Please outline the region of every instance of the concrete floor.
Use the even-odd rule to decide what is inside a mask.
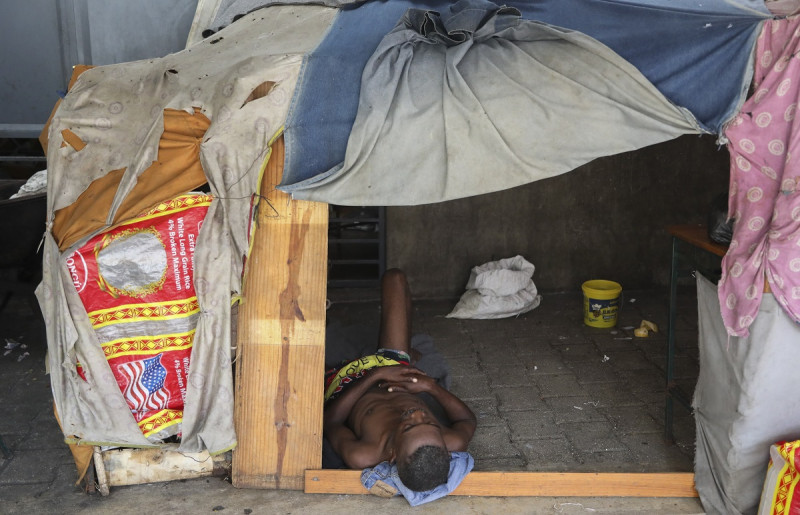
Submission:
[[[633,339],[631,328],[647,318],[666,329],[666,291],[626,292],[617,329],[595,329],[583,326],[580,294],[545,294],[541,306],[517,318],[490,321],[445,319],[457,299],[415,301],[414,331],[431,335],[450,367],[451,390],[465,400],[478,416],[478,429],[470,448],[478,470],[604,472],[641,472],[692,471],[694,424],[690,414],[676,405],[675,445],[666,445],[663,437],[665,341],[664,331],[646,339]],[[126,513],[145,510],[176,513],[348,513],[355,510],[400,513],[413,510],[402,498],[383,499],[366,495],[316,495],[299,492],[236,489],[222,477],[113,488],[109,496],[89,495],[75,485],[76,469],[53,416],[49,381],[44,368],[45,344],[41,315],[16,296],[0,315],[3,339],[12,338],[25,344],[0,357],[0,435],[13,457],[0,459],[0,513]],[[699,499],[462,497],[451,496],[424,506],[425,513],[558,513],[703,513]],[[679,380],[690,392],[697,375],[696,308],[693,291],[686,291],[680,298],[677,359]],[[330,320],[371,324],[379,315],[374,292],[331,291]]]

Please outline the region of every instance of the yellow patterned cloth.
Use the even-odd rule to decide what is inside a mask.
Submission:
[[[400,365],[410,365],[410,358],[407,353],[390,349],[377,349],[376,354],[364,356],[356,360],[342,363],[341,365],[326,372],[325,388],[325,402],[329,401],[337,396],[348,387],[363,377],[373,368],[385,366]]]
[[[783,442],[772,445],[770,449],[770,461],[758,511],[759,515],[800,515],[800,492],[796,491],[800,479],[800,471],[798,467],[800,463],[800,440],[788,442]]]

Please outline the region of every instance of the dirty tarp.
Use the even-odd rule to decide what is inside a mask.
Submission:
[[[800,327],[789,318],[774,297],[766,295],[748,337],[728,337],[721,317],[717,286],[698,273],[697,277],[699,372],[692,403],[696,425],[695,484],[705,511],[710,514],[756,514],[769,459],[770,446],[777,442],[796,439],[800,433],[800,398],[796,394],[800,386],[800,376],[797,372],[797,344],[800,339]]]
[[[207,30],[217,31],[229,25],[235,21],[241,16],[261,8],[276,5],[322,5],[330,7],[345,7],[365,2],[370,0],[217,0],[216,11],[213,16],[207,27],[201,27],[201,32]]]
[[[231,296],[240,293],[243,257],[247,254],[251,199],[258,188],[261,168],[269,153],[269,143],[280,133],[304,55],[316,46],[328,28],[337,10],[318,6],[270,7],[269,16],[248,16],[209,39],[164,58],[93,68],[80,76],[56,110],[48,130],[48,231],[45,239],[44,276],[37,293],[47,326],[48,356],[54,398],[65,436],[73,435],[82,442],[144,447],[160,443],[143,437],[113,377],[75,289],[64,259],[98,230],[91,232],[61,253],[51,231],[55,212],[71,206],[90,185],[113,171],[121,171],[103,224],[110,227],[136,187],[138,178],[157,161],[165,110],[181,110],[206,117],[211,121],[202,138],[198,154],[214,198],[199,235],[195,257],[195,284],[200,310],[192,354],[183,416],[181,450],[221,452],[235,445],[231,367],[230,316]],[[142,197],[152,207],[162,201],[160,189],[151,183]],[[265,84],[271,87],[267,96],[248,101],[252,91]],[[76,372],[77,361],[84,367],[88,381],[83,381]],[[172,180],[170,173],[162,169],[164,184]]]
[[[107,217],[121,182],[125,175],[125,168],[114,170],[91,182],[74,203],[55,211],[52,226],[52,233],[59,247],[63,251],[81,239],[110,224],[115,225],[125,221],[151,207],[153,196],[171,198],[204,185],[207,181],[199,160],[200,144],[211,122],[195,108],[196,112],[190,113],[181,110],[167,109],[163,111],[163,131],[159,141],[156,160],[138,176],[135,185],[115,212],[113,220],[108,221]],[[65,129],[62,133],[66,141],[71,141],[76,150],[82,150],[86,144],[70,131]],[[166,183],[164,177],[170,177]]]
[[[603,43],[632,64],[674,104],[687,108],[705,129],[716,133],[742,102],[750,79],[752,49],[761,23],[770,15],[760,0],[709,0],[701,3],[682,0],[545,0],[533,2],[511,0],[503,4],[520,9],[523,18],[583,32]],[[281,189],[291,192],[321,179],[344,161],[348,139],[359,105],[359,85],[365,65],[385,36],[409,8],[435,10],[448,17],[452,3],[439,0],[394,0],[390,2],[371,1],[342,11],[325,40],[308,56],[286,125],[286,159]],[[386,173],[407,174],[407,169],[393,162]],[[468,143],[473,146],[487,145],[474,136]],[[581,112],[571,112],[570,116],[579,124]],[[404,189],[416,191],[410,183]],[[528,101],[517,96],[515,102]],[[485,174],[476,168],[474,174]]]
[[[429,203],[501,190],[567,172],[600,156],[633,150],[689,133],[702,132],[691,113],[670,103],[637,69],[603,44],[584,34],[523,19],[515,8],[500,8],[489,2],[457,3],[448,19],[432,11],[408,10],[396,28],[384,38],[364,70],[358,116],[351,132],[344,164],[307,183],[285,188],[298,198],[350,205],[408,205]]]
[[[723,318],[728,334],[745,337],[759,310],[766,279],[776,299],[794,321],[800,323],[800,177],[796,161],[800,153],[800,120],[797,115],[797,106],[800,99],[800,62],[796,57],[800,49],[800,16],[767,21],[757,43],[754,94],[744,104],[741,111],[725,130],[731,159],[729,212],[735,220],[730,248],[723,260],[719,292]]]

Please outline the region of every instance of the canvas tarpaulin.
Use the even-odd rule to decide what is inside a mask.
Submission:
[[[701,130],[687,110],[674,106],[636,68],[601,43],[581,33],[521,19],[515,8],[499,8],[490,2],[458,2],[446,18],[432,11],[408,10],[394,31],[386,36],[365,68],[358,115],[351,131],[345,161],[321,181],[290,187],[294,197],[350,205],[389,205],[430,203],[505,189],[567,172],[597,157],[632,150]]]
[[[231,364],[231,298],[240,293],[244,259],[248,252],[251,206],[272,141],[280,133],[304,55],[316,46],[330,25],[336,10],[317,6],[279,6],[270,9],[270,17],[248,16],[206,41],[164,58],[94,68],[81,74],[57,108],[48,129],[48,230],[45,237],[44,276],[37,293],[47,325],[48,355],[54,399],[65,435],[84,443],[135,446],[157,445],[160,440],[144,438],[111,372],[64,260],[96,233],[121,221],[128,206],[134,214],[141,206],[152,207],[171,197],[170,183],[183,171],[196,165],[152,168],[162,157],[165,118],[172,109],[211,120],[206,129],[188,133],[188,155],[199,159],[213,198],[196,242],[194,284],[199,308],[181,426],[181,450],[221,452],[235,445]],[[56,211],[68,209],[95,184],[101,184],[102,209],[93,214],[94,220],[68,239],[75,242],[62,250],[52,232]],[[267,95],[254,99],[250,93],[266,85]],[[79,362],[86,374],[85,382],[75,370]]]
[[[704,508],[710,514],[724,514],[755,513],[769,460],[770,446],[776,442],[796,439],[800,433],[800,399],[796,394],[800,389],[800,377],[797,373],[797,344],[800,339],[800,327],[789,318],[772,295],[765,295],[749,337],[728,337],[721,317],[717,286],[699,274],[697,280],[700,372],[693,399],[697,438],[695,454],[695,484]]]
[[[584,31],[628,60],[674,104],[689,109],[705,129],[714,132],[740,105],[749,82],[750,56],[761,21],[769,15],[761,1],[731,2],[720,0],[699,3],[656,0],[612,1],[561,0],[549,2],[506,2],[520,10],[524,19],[542,20],[559,27]],[[286,134],[287,151],[282,189],[290,192],[307,187],[337,170],[345,158],[348,139],[358,108],[362,69],[384,37],[409,8],[440,11],[443,19],[449,18],[451,2],[419,2],[398,0],[391,2],[370,2],[340,12],[332,29],[321,45],[308,56],[288,120]],[[410,167],[392,162],[383,174],[405,175]],[[472,146],[490,146],[476,136],[467,141]],[[576,110],[569,115],[576,125],[583,112]],[[417,191],[413,183],[403,185],[407,191]],[[417,144],[419,154],[425,152],[424,141]],[[364,86],[370,82],[369,70],[363,77]],[[486,9],[484,2],[477,2],[480,8]],[[507,101],[517,103],[522,99],[514,98]],[[376,199],[369,204],[381,204]],[[485,173],[476,168],[475,174]]]

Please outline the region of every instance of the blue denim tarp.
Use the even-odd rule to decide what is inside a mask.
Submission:
[[[502,190],[567,172],[598,157],[633,150],[691,133],[703,132],[690,112],[671,103],[640,71],[602,43],[582,33],[520,18],[519,10],[490,3],[464,0],[451,6],[446,17],[434,11],[409,9],[365,65],[357,115],[348,139],[344,161],[327,172],[291,187],[292,197],[345,205],[412,205],[432,203]]]
[[[685,0],[516,0],[504,4],[518,9],[524,19],[540,20],[549,24],[582,32],[602,42],[639,69],[671,102],[690,111],[704,130],[717,133],[743,101],[750,78],[750,57],[761,22],[770,16],[762,2],[755,0],[732,2],[724,0],[708,0],[701,3]],[[320,46],[308,55],[286,124],[285,138],[287,150],[281,190],[291,191],[317,181],[343,162],[348,139],[357,113],[363,68],[386,34],[390,32],[408,9],[440,11],[442,20],[450,20],[452,3],[439,1],[392,0],[369,2],[342,10]],[[484,9],[489,2],[477,0],[471,4]]]

